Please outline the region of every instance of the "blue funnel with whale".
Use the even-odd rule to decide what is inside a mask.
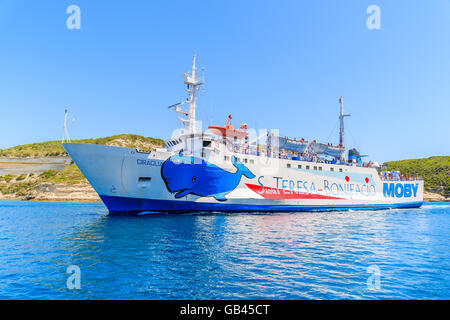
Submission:
[[[227,201],[225,195],[231,192],[238,186],[243,175],[250,179],[256,177],[253,173],[233,156],[231,161],[237,170],[234,173],[226,171],[215,165],[207,162],[201,158],[177,155],[178,156],[172,156],[163,163],[161,170],[161,175],[170,193],[175,193],[175,198],[180,198],[189,194],[193,194],[199,196],[207,197],[211,196],[220,201]]]

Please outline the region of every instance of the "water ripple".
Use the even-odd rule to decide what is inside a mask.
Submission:
[[[443,203],[427,204],[422,209],[345,212],[246,214],[209,214],[159,215],[134,217],[109,217],[101,203],[47,203],[8,201],[0,201],[0,298],[5,299],[446,299],[450,298],[450,241],[450,205]],[[69,290],[66,286],[68,265],[78,265],[81,270],[81,290]],[[368,289],[368,266],[377,266],[380,270],[381,289],[377,290]]]

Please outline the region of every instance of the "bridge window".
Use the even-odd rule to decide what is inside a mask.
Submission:
[[[288,163],[287,166],[287,168],[291,168],[291,164]]]
[[[315,167],[312,169],[317,170],[317,166],[313,166]]]
[[[333,166],[332,168],[331,166],[330,171],[332,171],[333,173],[334,169]]]
[[[309,170],[310,168],[310,166],[308,165],[306,165],[306,170]]]
[[[250,164],[254,164],[254,160],[252,159],[250,159]]]
[[[342,167],[341,169],[340,167],[339,172],[343,172]]]
[[[224,156],[224,160],[227,161],[229,160],[229,156]]]
[[[244,163],[247,163],[248,160],[246,158],[242,160],[244,160]]]
[[[302,165],[298,165],[298,169],[301,169],[302,167]]]
[[[322,167],[319,167],[319,171],[322,171]]]

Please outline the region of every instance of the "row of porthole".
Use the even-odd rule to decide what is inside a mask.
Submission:
[[[318,171],[316,170],[322,171],[322,167],[321,167],[314,166],[313,169],[314,170]],[[224,160],[227,161],[229,160],[229,156],[224,156]],[[243,159],[243,163],[248,163],[248,159],[245,158]],[[310,170],[310,166],[308,165],[306,165],[305,168],[306,170]],[[291,168],[291,164],[289,162],[287,165],[287,168]],[[250,164],[253,164],[254,162],[254,160],[252,159],[250,159]],[[298,169],[302,169],[302,165],[298,165]],[[330,171],[334,172],[334,168],[332,167],[331,166]],[[343,172],[343,169],[341,168],[339,168],[339,172]],[[239,161],[242,159],[236,158],[238,162]]]
[[[254,160],[252,159],[251,158],[248,162],[248,159],[247,158],[243,158],[242,161],[244,163],[248,163],[249,161],[250,164],[254,164]],[[230,160],[230,157],[228,156],[224,156],[224,160],[226,161]],[[236,157],[236,160],[240,162],[241,162],[241,159]]]
[[[314,165],[313,170],[314,170],[318,171],[316,170],[322,171],[322,167],[319,167],[315,166]],[[305,168],[306,170],[310,170],[310,166],[308,165],[306,165]],[[291,168],[291,164],[289,162],[287,165],[287,168]],[[302,165],[297,165],[298,169],[302,169]],[[331,166],[330,171],[334,172],[334,168],[332,167]],[[343,172],[343,169],[341,168],[339,168],[339,172]]]

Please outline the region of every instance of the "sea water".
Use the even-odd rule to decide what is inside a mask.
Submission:
[[[0,299],[450,299],[450,203],[427,203],[421,209],[346,212],[194,214],[159,214],[135,217],[108,216],[105,207],[100,203],[0,201]]]

